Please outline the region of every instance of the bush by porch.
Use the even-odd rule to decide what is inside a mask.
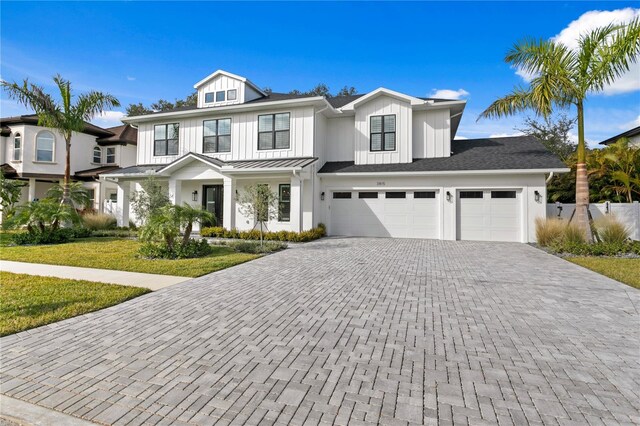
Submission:
[[[324,224],[319,224],[318,227],[306,231],[298,232],[287,231],[269,232],[263,232],[263,239],[269,241],[296,242],[306,242],[315,240],[326,236],[326,229]],[[229,230],[222,227],[206,227],[201,229],[200,234],[203,237],[209,237],[248,240],[260,240],[260,231],[256,229],[245,231],[234,229]]]

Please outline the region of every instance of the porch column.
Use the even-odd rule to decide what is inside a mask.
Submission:
[[[182,184],[182,180],[170,179],[168,182],[168,188],[170,200],[172,204],[177,205],[182,205],[182,198],[181,194]]]
[[[291,226],[294,231],[298,232],[302,231],[302,180],[297,176],[292,176],[291,180],[290,195],[290,220]]]
[[[36,179],[34,178],[29,178],[28,191],[28,202],[33,202],[36,196]]]
[[[236,226],[235,222],[236,210],[236,182],[235,178],[229,177],[223,177],[223,227],[227,229],[232,229]]]
[[[118,226],[127,227],[129,226],[130,193],[131,191],[131,181],[121,181],[117,183],[117,207],[116,211],[117,215],[117,222]]]

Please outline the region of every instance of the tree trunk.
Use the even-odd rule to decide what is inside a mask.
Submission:
[[[184,245],[182,246],[186,246],[189,241],[192,230],[193,223],[191,222],[189,222],[185,228],[182,244]]]
[[[586,151],[584,133],[584,112],[581,100],[577,105],[578,119],[578,136],[577,159],[576,182],[576,213],[575,217],[577,225],[584,231],[586,242],[592,242],[593,238],[590,226],[588,214],[589,200],[589,194],[587,170],[586,159]]]
[[[70,156],[71,136],[67,136],[69,137],[65,137],[66,145],[66,149],[65,170],[63,188],[62,204],[72,205],[70,194]]]

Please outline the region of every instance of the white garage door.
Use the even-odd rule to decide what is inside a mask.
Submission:
[[[521,192],[514,190],[462,190],[458,192],[457,221],[457,239],[462,240],[503,241],[521,241]]]
[[[354,191],[333,192],[330,207],[331,212],[330,231],[332,235],[386,237],[423,238],[439,238],[438,193],[432,190],[416,191]]]

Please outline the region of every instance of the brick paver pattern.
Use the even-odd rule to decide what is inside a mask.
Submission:
[[[103,424],[351,424],[592,424],[638,424],[640,409],[640,345],[638,304],[640,292],[523,244],[351,238],[321,240],[164,289],[108,309],[0,339],[2,354],[1,393]]]

